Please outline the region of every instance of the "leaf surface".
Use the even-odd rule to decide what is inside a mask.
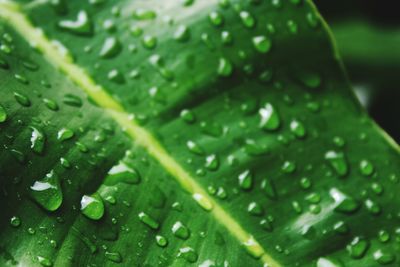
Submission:
[[[1,217],[0,251],[2,264],[73,266],[104,265],[145,266],[369,266],[398,264],[399,186],[399,148],[366,115],[353,96],[326,27],[311,3],[307,1],[197,1],[20,1],[20,6],[0,1],[1,32],[0,137],[4,148],[0,154],[3,213]]]

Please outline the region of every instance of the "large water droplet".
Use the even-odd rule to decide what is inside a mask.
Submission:
[[[198,257],[198,255],[194,249],[190,247],[182,247],[184,248],[180,248],[178,253],[176,257],[183,258],[190,263],[194,263],[197,261]]]
[[[159,228],[159,223],[153,218],[149,215],[143,212],[140,212],[138,215],[138,216],[140,220],[141,221],[148,226],[153,229],[156,230]]]
[[[347,245],[346,249],[351,257],[357,259],[358,259],[362,258],[365,254],[369,247],[369,242],[364,238],[360,237],[356,237]]]
[[[255,48],[258,52],[263,53],[268,53],[270,50],[272,46],[272,42],[271,41],[268,37],[264,36],[255,36],[257,37],[253,37],[252,41]]]
[[[104,184],[112,186],[118,183],[136,184],[140,183],[140,179],[141,181],[140,175],[137,170],[129,166],[121,160],[117,165],[113,166],[109,171],[107,176],[104,182]]]
[[[34,200],[41,206],[45,209],[49,211],[54,211],[58,209],[61,205],[63,200],[63,195],[59,179],[56,173],[52,170],[41,180],[37,181],[30,187],[31,191],[31,195]]]
[[[81,200],[81,211],[84,215],[90,219],[94,220],[98,220],[102,218],[104,214],[104,204],[100,196],[96,193],[95,193],[90,196],[86,195],[83,196]]]
[[[335,206],[334,210],[340,212],[349,214],[355,212],[360,206],[360,204],[355,200],[351,197],[342,192],[338,189],[337,188],[333,188],[329,191],[332,198],[333,198],[335,202]]]

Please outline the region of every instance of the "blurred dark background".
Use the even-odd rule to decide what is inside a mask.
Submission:
[[[372,116],[399,144],[400,141],[400,19],[399,1],[365,0],[313,0],[330,26],[332,30],[352,83],[360,100]]]

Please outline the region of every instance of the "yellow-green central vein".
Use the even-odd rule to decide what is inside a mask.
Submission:
[[[124,109],[122,105],[113,99],[106,91],[103,87],[95,83],[91,77],[80,67],[64,56],[60,52],[46,37],[40,29],[34,27],[29,21],[17,4],[6,0],[0,0],[0,17],[3,18],[34,46],[43,53],[43,55],[49,62],[62,71],[93,99],[99,106],[105,109],[133,140],[146,149],[150,155],[154,157],[178,182],[186,191],[190,193],[195,201],[204,209],[210,212],[215,218],[222,225],[245,246],[248,252],[262,261],[264,265],[270,267],[278,267],[282,266],[272,258],[250,233],[246,232],[239,223],[212,198],[207,193],[203,188],[165,149],[154,137],[150,132],[136,123]]]

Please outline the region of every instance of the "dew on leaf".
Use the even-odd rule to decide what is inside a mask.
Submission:
[[[331,196],[334,200],[335,201],[334,206],[335,204],[334,210],[342,213],[349,214],[353,213],[359,209],[360,205],[355,199],[354,199],[350,196],[347,195],[338,189],[336,188],[332,188],[329,192]]]
[[[292,120],[290,124],[290,129],[293,134],[298,138],[302,138],[306,135],[306,131],[305,127],[302,122],[301,122],[297,120]]]
[[[48,109],[53,111],[57,111],[59,108],[58,103],[53,100],[46,98],[44,98],[43,101],[45,105]]]
[[[253,28],[255,26],[256,22],[254,17],[247,11],[241,11],[239,14],[240,17],[243,25],[248,28]]]
[[[22,106],[27,107],[31,106],[31,102],[29,98],[25,95],[17,92],[14,92],[14,96],[17,102]]]
[[[240,173],[238,177],[238,181],[239,187],[243,189],[244,190],[249,190],[252,188],[253,182],[253,176],[250,170],[246,170],[241,173]]]
[[[46,210],[49,211],[54,211],[58,209],[61,205],[63,201],[63,193],[61,187],[59,178],[57,174],[52,170],[42,179],[37,181],[30,187],[31,193],[33,200]]]
[[[209,211],[213,209],[213,205],[211,201],[205,196],[204,195],[199,193],[196,193],[192,195],[194,200],[201,206],[204,210]]]
[[[193,112],[187,109],[183,109],[180,113],[180,118],[187,123],[191,123],[195,122],[195,116]]]
[[[396,260],[396,256],[390,252],[382,250],[383,249],[378,249],[373,253],[373,257],[375,261],[382,265],[387,265],[392,263]]]
[[[190,263],[194,263],[197,261],[198,257],[198,255],[194,249],[190,247],[183,247],[181,248],[180,248],[178,253],[177,256],[179,258],[183,258]]]
[[[93,28],[92,22],[87,12],[83,10],[80,10],[78,14],[76,20],[63,20],[58,23],[58,26],[62,29],[64,29],[72,33],[79,35],[88,35],[92,34]]]
[[[42,265],[44,267],[52,267],[53,265],[53,263],[49,258],[41,256],[37,256],[37,259],[41,266]]]
[[[359,237],[355,237],[346,247],[346,249],[348,253],[350,256],[351,257],[355,259],[359,259],[363,257],[368,249],[369,247],[369,241],[362,237],[357,236]]]
[[[265,130],[272,131],[277,130],[280,126],[281,122],[280,117],[277,111],[273,105],[269,103],[266,103],[259,111],[260,118],[260,122],[259,124],[260,128],[264,129]]]
[[[347,175],[348,171],[348,165],[347,160],[344,153],[343,152],[329,151],[325,153],[325,158],[328,162],[331,167],[335,170],[338,175],[342,177]]]
[[[224,19],[222,15],[218,12],[217,11],[213,11],[209,14],[209,18],[211,23],[216,26],[220,26],[224,23]]]
[[[104,214],[104,204],[100,196],[96,193],[95,193],[91,195],[84,195],[81,200],[81,210],[82,214],[83,214],[90,219],[94,220],[98,220],[102,218]]]
[[[65,94],[63,98],[63,103],[70,106],[75,107],[81,107],[83,104],[82,99],[80,97],[73,94]]]
[[[158,246],[162,247],[166,247],[168,245],[168,241],[167,238],[161,235],[156,235],[156,242]]]
[[[10,225],[13,227],[19,227],[21,224],[21,220],[18,216],[14,216],[10,218]]]
[[[219,59],[219,62],[217,70],[218,75],[222,77],[228,77],[232,74],[233,70],[233,66],[231,62],[227,59],[222,57],[222,58]]]
[[[190,231],[189,230],[182,222],[178,221],[172,226],[172,233],[177,237],[184,240],[188,239],[190,235]]]
[[[149,215],[143,212],[140,212],[138,215],[140,221],[147,225],[148,226],[152,229],[157,230],[159,227],[159,223],[153,218]]]
[[[113,166],[109,171],[105,179],[104,184],[109,185],[115,185],[118,183],[136,184],[140,183],[141,178],[139,173],[135,168],[128,166],[125,162],[121,161],[117,164],[118,165]]]
[[[174,34],[174,39],[180,42],[185,42],[189,40],[190,38],[190,31],[188,27],[184,25],[179,25]]]
[[[57,134],[57,140],[62,141],[68,140],[74,137],[75,134],[74,133],[71,129],[65,128],[63,128],[59,130]]]
[[[115,263],[121,263],[123,259],[122,258],[121,254],[118,252],[112,252],[106,251],[105,253],[105,257],[109,260]]]
[[[374,167],[372,163],[370,161],[366,160],[362,160],[359,165],[360,171],[364,176],[368,176],[372,175],[374,171]]]
[[[30,138],[31,144],[31,148],[35,153],[40,154],[43,152],[46,139],[44,132],[40,129],[36,127],[31,126],[32,133],[31,134],[31,140]]]
[[[106,38],[100,51],[99,56],[102,58],[108,58],[106,59],[112,58],[116,56],[121,52],[122,48],[122,46],[119,40],[115,37],[110,37]]]
[[[254,36],[252,40],[254,46],[257,51],[261,53],[268,53],[270,50],[272,46],[272,42],[271,41],[268,37],[264,36]]]
[[[150,49],[154,49],[156,47],[157,43],[157,38],[153,36],[152,36],[147,35],[142,38],[142,43],[145,48]]]

